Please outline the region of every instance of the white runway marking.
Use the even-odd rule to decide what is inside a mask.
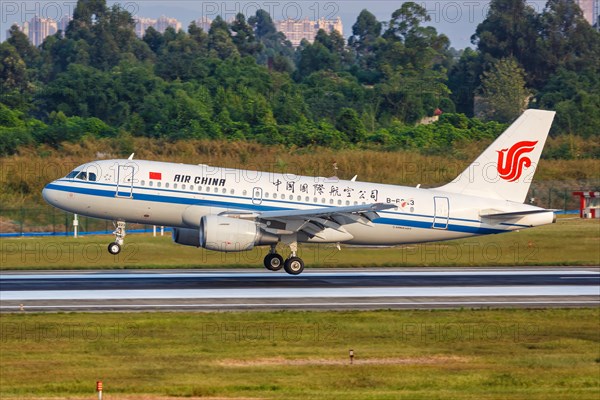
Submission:
[[[31,279],[127,279],[154,278],[289,278],[290,276],[282,272],[278,273],[268,272],[220,272],[176,273],[146,273],[129,272],[121,273],[107,273],[94,271],[86,273],[43,274],[10,274],[4,273],[0,275],[0,280]],[[600,272],[585,270],[518,270],[501,269],[503,270],[444,271],[391,271],[387,272],[381,271],[371,272],[355,271],[333,272],[305,272],[299,277],[316,278],[360,276],[467,276],[504,275],[508,276],[537,275],[575,275],[579,274],[590,275],[589,279],[600,278]]]
[[[101,300],[124,299],[211,299],[226,298],[230,299],[241,298],[255,299],[264,298],[341,298],[396,297],[456,297],[525,296],[600,296],[600,286],[491,286],[469,287],[385,287],[363,288],[314,288],[234,289],[202,289],[154,290],[78,290],[56,291],[6,291],[0,292],[0,301],[21,300]]]

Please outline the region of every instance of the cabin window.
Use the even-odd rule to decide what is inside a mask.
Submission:
[[[299,194],[297,197],[297,201],[301,202],[299,201],[301,201],[301,197]]]
[[[223,188],[222,191],[223,194],[226,194],[227,193],[227,189],[225,188]]]
[[[201,192],[202,191],[202,187],[200,186],[197,187],[198,192]]]
[[[184,184],[182,184],[182,190],[185,190],[186,189],[186,185]]]
[[[210,187],[206,187],[206,191],[207,193],[210,192]]]
[[[230,192],[231,195],[234,195],[235,194],[235,190],[233,189],[231,189]]]
[[[305,202],[307,202],[307,204],[310,200],[309,196],[306,196],[305,198]]]
[[[314,197],[313,200],[314,203],[317,203],[318,202],[318,198]]]
[[[143,180],[141,180],[141,185],[144,186],[145,186],[145,181]]]
[[[216,186],[214,189],[214,193],[218,193],[218,189]]]
[[[247,195],[247,191],[245,189],[242,194],[244,195],[242,196],[246,196]]]
[[[153,185],[153,181],[149,181],[149,186],[152,187]],[[160,183],[161,182],[157,183],[157,186],[161,185],[160,184]],[[142,184],[143,186],[143,182],[142,180]]]
[[[321,201],[321,203],[325,204],[326,203],[326,199],[324,198],[322,198]]]
[[[342,200],[338,200],[338,205],[342,205]]]
[[[162,186],[161,183],[162,182],[157,182],[157,187],[161,188],[160,187]],[[152,186],[152,181],[150,181],[150,186]]]
[[[170,186],[168,182],[166,183],[165,184],[165,188],[169,188],[169,186]]]
[[[269,194],[267,191],[264,195],[265,198],[269,198]]]
[[[348,206],[350,205],[350,201],[347,200],[346,203],[347,207]]]
[[[333,205],[334,203],[334,199],[330,199],[329,203]]]
[[[190,185],[189,190],[192,191],[194,190],[194,186],[192,185]]]
[[[173,185],[173,189],[177,189],[178,187],[177,183],[174,183]]]

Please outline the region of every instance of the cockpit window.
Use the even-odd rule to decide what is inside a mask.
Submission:
[[[97,179],[97,177],[95,173],[87,173],[82,171],[74,170],[66,176],[66,178],[71,179],[77,179],[87,181],[94,181],[94,183]]]
[[[66,178],[71,179],[75,178],[81,171],[75,170],[71,172],[66,176]]]

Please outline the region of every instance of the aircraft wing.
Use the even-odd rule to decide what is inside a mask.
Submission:
[[[367,213],[380,211],[397,207],[391,204],[377,203],[373,204],[357,205],[353,206],[337,207],[324,207],[312,209],[300,210],[286,210],[270,211],[259,213],[259,217],[263,219],[282,218],[299,218],[322,217],[331,217],[337,215],[348,214]]]
[[[239,214],[238,218],[246,218],[250,217],[257,220],[265,231],[279,235],[303,232],[310,237],[314,237],[331,240],[334,236],[337,242],[352,239],[351,235],[344,229],[343,225],[354,223],[358,223],[369,226],[372,220],[379,218],[378,211],[396,208],[393,204],[374,203],[372,204],[338,207],[324,207],[302,210],[283,210],[259,212],[249,215]],[[235,217],[235,213],[227,213],[226,216]]]

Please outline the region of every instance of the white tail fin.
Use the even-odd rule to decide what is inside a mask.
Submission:
[[[555,111],[531,110],[526,111],[505,131],[464,171],[453,181],[437,189],[449,192],[501,199],[522,203],[524,202],[532,180],[554,117]]]

